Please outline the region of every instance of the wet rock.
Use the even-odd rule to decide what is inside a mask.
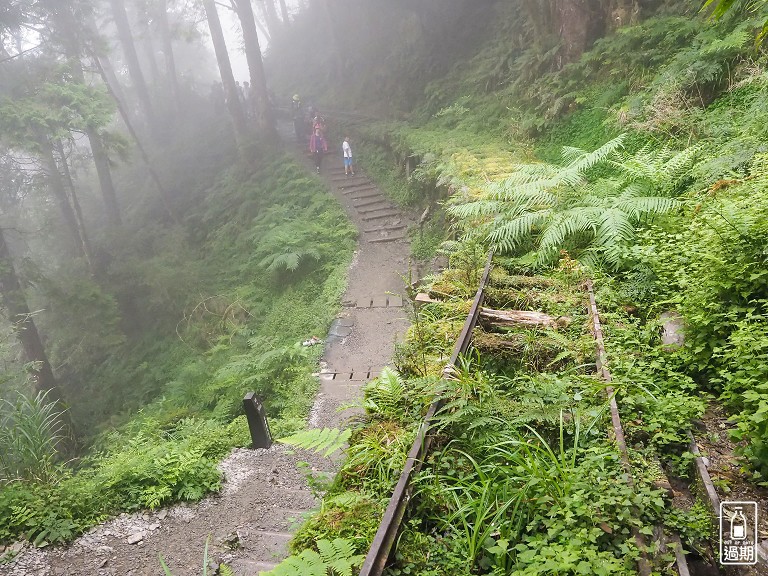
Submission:
[[[140,532],[136,532],[128,536],[127,540],[126,540],[128,544],[133,545],[137,544],[143,541],[144,537],[144,533]]]

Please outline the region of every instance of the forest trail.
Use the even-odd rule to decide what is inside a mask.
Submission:
[[[319,503],[297,462],[308,462],[314,472],[332,472],[332,462],[303,451],[299,454],[278,444],[267,450],[236,449],[220,465],[226,479],[221,493],[194,504],[181,504],[155,511],[123,514],[90,530],[67,547],[25,548],[11,563],[0,567],[2,576],[152,576],[164,574],[157,556],[162,556],[175,576],[201,575],[205,541],[210,538],[208,554],[212,566],[224,561],[239,576],[255,576],[262,570],[268,570],[287,555],[287,543],[305,515]],[[348,284],[341,311],[328,333],[321,363],[320,389],[309,417],[309,427],[340,426],[355,411],[337,409],[362,397],[362,386],[391,361],[394,344],[410,325],[404,307],[404,280],[408,273],[410,251],[406,233],[410,221],[358,170],[355,176],[344,176],[340,143],[337,158],[330,154],[320,175],[359,230],[358,246],[349,270]],[[313,173],[314,167],[301,149],[295,153]]]

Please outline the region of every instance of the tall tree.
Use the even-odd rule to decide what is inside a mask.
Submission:
[[[260,134],[268,139],[276,136],[274,119],[269,106],[268,91],[259,41],[252,6],[250,0],[233,0],[233,5],[240,21],[244,40],[245,52],[249,70],[251,84],[250,105],[254,114],[256,127]]]
[[[70,168],[67,154],[64,148],[63,142],[60,139],[55,142],[55,151],[58,155],[58,164],[61,168],[61,173],[63,177],[63,182],[69,191],[69,196],[77,225],[80,240],[82,248],[82,252],[91,275],[94,275],[93,260],[93,254],[77,192]]]
[[[75,251],[78,256],[86,257],[86,251],[85,246],[87,242],[83,236],[76,215],[65,186],[63,178],[54,155],[54,146],[46,135],[40,134],[37,144],[45,174],[48,187],[59,207]]]
[[[124,0],[110,0],[113,16],[118,33],[118,37],[124,55],[131,79],[150,128],[154,129],[154,113],[149,91],[138,58],[125,7]]]
[[[113,111],[102,106],[98,108],[99,114],[80,113],[83,118],[83,129],[88,139],[99,181],[101,194],[104,202],[108,221],[113,226],[121,224],[121,216],[111,172],[110,162],[101,131],[101,127],[110,121]],[[61,46],[70,68],[74,82],[86,87],[86,80],[81,58],[86,51],[85,43],[86,39],[78,23],[77,7],[72,3],[62,6],[50,5],[51,1],[39,2],[51,17],[53,28],[51,32],[52,39]]]
[[[289,14],[286,2],[285,0],[279,0],[279,5],[280,5],[283,24],[286,26],[289,24]]]
[[[13,324],[27,360],[31,365],[31,373],[36,391],[49,391],[50,396],[55,400],[59,397],[53,372],[28,305],[7,243],[5,230],[0,227],[0,296],[9,318]]]
[[[173,50],[171,31],[168,18],[168,4],[167,0],[158,0],[156,9],[158,26],[161,38],[165,67],[165,74],[175,106],[176,111],[181,109],[181,95]]]
[[[560,43],[560,65],[572,61],[582,54],[594,41],[602,35],[611,16],[613,2],[604,2],[600,0],[522,0],[522,4],[532,25],[535,39],[545,45],[549,44]],[[618,2],[624,5],[624,0]]]
[[[242,144],[246,137],[246,118],[241,105],[221,25],[214,0],[203,0],[204,7],[222,81],[225,90],[227,107],[233,123],[235,138],[238,146]]]
[[[262,4],[264,11],[265,21],[271,37],[279,30],[280,25],[275,6],[275,0],[259,0]]]

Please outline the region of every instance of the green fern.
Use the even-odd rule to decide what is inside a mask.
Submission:
[[[345,539],[337,538],[332,541],[324,539],[318,540],[316,544],[319,551],[308,549],[289,557],[272,570],[268,572],[261,572],[259,576],[352,576],[354,568],[363,563],[364,555],[355,555],[353,542]]]
[[[368,383],[364,390],[364,394],[363,407],[370,413],[377,413],[383,416],[393,418],[400,418],[404,416],[403,405],[405,390],[405,383],[398,373],[394,370],[387,367],[382,370],[380,376]]]
[[[351,429],[340,430],[335,428],[317,428],[299,432],[295,434],[278,440],[278,442],[313,451],[317,453],[324,452],[323,456],[328,457],[338,450],[342,449],[346,446],[351,435]]]
[[[592,263],[600,263],[612,269],[620,268],[624,248],[634,241],[636,227],[650,216],[667,212],[679,204],[674,195],[701,151],[697,145],[678,152],[665,147],[654,149],[646,147],[631,155],[621,152],[624,136],[619,136],[592,152],[569,147],[563,149],[564,167],[539,163],[516,166],[516,172],[502,182],[487,186],[480,197],[455,196],[449,203],[448,211],[465,229],[467,238],[484,238],[495,250],[511,252],[532,244],[537,247],[536,261],[540,265],[549,265],[558,260],[561,249],[584,249],[583,258]],[[589,183],[586,174],[599,163],[612,168],[614,175]]]

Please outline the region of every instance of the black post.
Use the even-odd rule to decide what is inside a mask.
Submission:
[[[248,422],[251,435],[253,448],[270,448],[272,444],[272,439],[268,424],[264,407],[261,401],[254,392],[248,392],[243,399],[243,403]]]

